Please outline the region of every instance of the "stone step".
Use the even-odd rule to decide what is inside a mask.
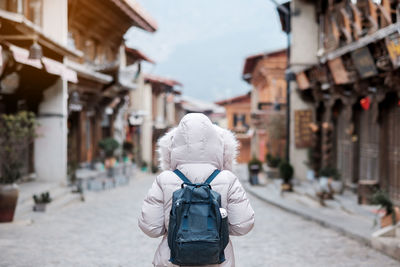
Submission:
[[[79,200],[81,195],[77,194],[71,193],[71,188],[66,186],[57,186],[59,187],[54,187],[47,190],[41,191],[36,193],[37,194],[48,191],[52,200],[47,206],[45,210],[53,210],[57,208],[65,205],[72,201]],[[26,196],[19,200],[16,210],[15,217],[23,217],[33,211],[34,202],[33,197],[33,193],[30,197]]]

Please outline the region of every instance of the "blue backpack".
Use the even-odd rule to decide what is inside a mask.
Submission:
[[[212,190],[210,183],[221,171],[215,170],[207,180],[202,184],[194,184],[178,170],[173,171],[183,182],[180,189],[174,192],[173,194],[168,231],[168,244],[171,251],[170,261],[174,264],[178,265],[193,266],[215,264],[219,264],[225,261],[224,250],[229,241],[229,234],[227,217],[222,218],[220,211],[221,203],[221,198],[220,194]]]

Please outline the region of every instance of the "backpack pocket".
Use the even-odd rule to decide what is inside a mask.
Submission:
[[[222,244],[222,248],[225,249],[229,242],[229,231],[228,218],[226,217],[221,219],[221,228],[220,237]]]
[[[193,265],[191,266],[201,265],[216,264],[220,263],[220,240],[211,241],[207,240],[208,241],[194,241],[178,242],[177,245],[176,256],[172,263],[179,265]]]

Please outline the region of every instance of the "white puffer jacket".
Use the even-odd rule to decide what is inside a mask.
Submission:
[[[173,192],[180,188],[182,181],[172,171],[177,168],[194,183],[203,183],[215,169],[223,170],[211,183],[212,189],[221,194],[221,206],[227,210],[230,230],[230,235],[244,235],[252,229],[254,224],[254,212],[243,188],[237,177],[231,172],[237,153],[237,141],[232,133],[213,124],[205,115],[197,113],[190,113],[183,118],[177,128],[173,129],[159,140],[159,150],[161,167],[164,171],[156,178],[143,203],[142,210],[139,220],[139,227],[150,237],[163,237],[154,257],[153,265],[158,267],[173,266],[169,261],[170,255],[170,250],[167,243],[167,232]],[[230,267],[235,266],[234,252],[230,241],[225,250],[226,261],[217,266]]]

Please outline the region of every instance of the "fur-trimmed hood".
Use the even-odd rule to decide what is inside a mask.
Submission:
[[[233,133],[216,125],[212,124],[209,118],[203,114],[199,113],[191,113],[184,116],[177,127],[172,129],[158,140],[158,150],[161,170],[175,170],[180,164],[199,163],[208,163],[213,165],[220,170],[231,170],[236,160],[238,149],[238,143]]]

